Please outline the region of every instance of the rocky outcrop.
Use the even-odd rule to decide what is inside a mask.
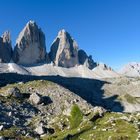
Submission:
[[[118,72],[121,74],[126,76],[135,77],[140,77],[140,63],[134,62],[130,62],[132,63],[129,63],[123,66],[123,68]]]
[[[24,64],[22,65],[30,64],[34,64],[39,63],[45,61],[46,57],[46,52],[45,37],[44,33],[42,31],[37,25],[34,21],[29,21],[23,30],[22,30],[17,39],[16,44],[13,55],[13,60],[18,64]]]
[[[3,32],[5,33],[0,37],[0,63],[6,63],[10,62],[12,53],[12,49],[11,42],[10,33],[8,30],[7,32]]]
[[[98,63],[97,66],[98,67],[103,70],[106,70],[113,71],[113,69],[105,64],[103,63]]]
[[[92,69],[98,65],[93,61],[91,54],[89,57],[84,50],[79,50],[78,53],[79,64],[82,65],[83,65],[89,68],[90,69]]]
[[[97,63],[97,66],[96,67],[92,69],[92,72],[96,75],[97,75],[98,78],[108,78],[119,77],[120,75],[110,67],[103,63]]]
[[[68,68],[71,67],[73,67],[79,64],[78,59],[78,46],[75,40],[71,37],[69,33],[64,30],[60,30],[62,31],[59,31],[58,35],[52,44],[50,53],[49,54],[51,60],[54,64],[54,65]]]

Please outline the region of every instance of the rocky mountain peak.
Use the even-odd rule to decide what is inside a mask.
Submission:
[[[0,62],[2,63],[6,63],[10,62],[12,53],[12,49],[11,42],[10,32],[8,31],[4,32],[3,34],[0,38]]]
[[[73,67],[79,64],[78,57],[78,46],[76,42],[71,36],[68,32],[63,29],[58,32],[58,35],[54,41],[51,46],[51,50],[49,55],[51,59],[51,60],[54,64],[55,65],[63,67]]]
[[[64,29],[63,29],[59,31],[58,34],[59,37],[63,36],[67,34],[67,31]]]
[[[17,39],[15,48],[14,50],[13,59],[16,63],[21,64],[34,64],[39,63],[45,61],[46,57],[46,52],[45,37],[44,33],[42,31],[35,22],[36,21],[29,21],[24,28],[20,33]]]
[[[27,24],[32,25],[36,25],[36,22],[34,20],[30,20]]]
[[[11,44],[11,38],[10,31],[7,31],[3,33],[2,38],[4,43],[8,43]]]

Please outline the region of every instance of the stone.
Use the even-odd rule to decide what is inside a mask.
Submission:
[[[70,34],[63,29],[64,30],[59,31],[58,35],[54,41],[51,46],[51,50],[49,54],[49,56],[51,60],[54,64],[54,65],[62,67],[64,67],[68,68],[73,67],[77,65],[79,65],[78,56],[78,46],[76,42],[70,35]]]
[[[38,124],[35,130],[35,132],[39,134],[40,135],[42,135],[46,133],[46,129],[41,122],[40,124]]]
[[[11,112],[9,112],[8,115],[10,117],[14,114]]]
[[[4,126],[2,125],[0,125],[0,130],[1,132],[4,128]]]
[[[19,98],[23,98],[23,96],[19,89],[16,87],[11,87],[13,88],[9,88],[7,92],[7,94],[4,94],[10,97],[13,96],[11,97]]]
[[[35,93],[31,94],[29,99],[32,103],[37,105],[42,103],[42,99],[41,95],[38,94],[38,93]]]
[[[11,32],[8,31],[4,32],[2,36],[0,38],[0,63],[6,63],[10,62],[12,55],[12,49],[11,40],[10,33]]]
[[[46,52],[45,37],[44,33],[42,31],[37,25],[34,21],[29,21],[19,35],[16,41],[16,45],[14,50],[13,57],[14,62],[16,62],[18,64],[25,65],[29,65],[34,64],[41,63],[46,61],[47,54]]]
[[[84,50],[79,50],[78,53],[79,64],[82,65],[83,65],[89,68],[90,69],[92,69],[96,67],[97,65],[97,63],[93,61],[91,54],[89,57]]]
[[[95,108],[94,106],[94,113],[98,112],[101,117],[108,111],[106,110],[102,107],[100,107],[96,106]]]

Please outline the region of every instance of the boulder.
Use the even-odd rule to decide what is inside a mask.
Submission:
[[[46,127],[42,127],[44,126],[40,124],[40,126],[39,124],[35,130],[36,133],[40,135],[42,135],[46,133],[45,128]]]
[[[38,94],[38,93],[35,93],[31,94],[29,99],[32,103],[37,105],[42,103],[42,99],[41,95]]]
[[[76,42],[70,35],[70,34],[63,29],[64,30],[59,31],[58,35],[54,41],[51,46],[51,50],[49,54],[49,56],[51,60],[54,64],[54,65],[68,68],[73,67],[77,65],[79,65],[78,56],[78,46]]]
[[[49,61],[47,56],[48,56],[46,52],[45,37],[44,33],[42,31],[37,25],[34,21],[29,21],[19,35],[16,41],[16,45],[14,50],[13,57],[14,62],[16,62],[18,64],[24,65],[28,65],[40,63],[47,61]]]
[[[97,65],[92,58],[91,54],[89,57],[84,50],[79,50],[78,52],[78,56],[79,64],[82,65],[83,65],[89,68],[90,69],[92,69],[96,67]]]
[[[10,62],[12,55],[12,49],[11,40],[10,33],[11,32],[8,31],[4,32],[4,33],[0,38],[0,63],[6,63]]]
[[[4,128],[4,125],[0,125],[0,130],[1,132]]]
[[[23,95],[17,87],[10,87],[12,88],[8,88],[8,89],[5,93],[1,93],[2,96],[9,97],[19,98],[23,98]]]

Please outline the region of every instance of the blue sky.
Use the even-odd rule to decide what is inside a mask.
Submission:
[[[140,0],[0,0],[0,35],[6,30],[10,30],[12,37],[12,44],[14,45],[17,37],[19,33],[25,25],[30,19],[35,20],[42,29],[46,35],[46,42],[47,50],[49,51],[52,42],[56,36],[58,31],[63,28],[67,30],[73,37],[77,42],[80,48],[84,49],[87,53],[92,55],[95,61],[103,62],[111,66],[116,69],[120,68],[122,65],[131,61],[135,61],[140,62]]]

